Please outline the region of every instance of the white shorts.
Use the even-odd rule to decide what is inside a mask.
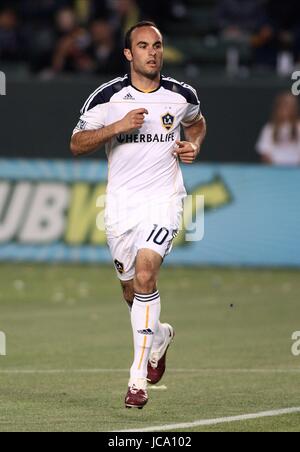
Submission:
[[[174,229],[174,227],[168,227],[147,223],[143,223],[136,226],[130,230],[119,236],[114,236],[111,232],[107,232],[107,239],[118,277],[122,281],[128,281],[133,279],[135,274],[135,261],[139,250],[144,249],[149,249],[154,251],[160,255],[163,259],[171,252],[173,240],[178,235],[178,229]]]

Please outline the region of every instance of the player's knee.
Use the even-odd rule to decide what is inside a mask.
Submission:
[[[136,273],[135,280],[135,291],[139,293],[150,293],[154,291],[156,286],[156,281],[155,276],[151,271],[147,270],[141,270]]]

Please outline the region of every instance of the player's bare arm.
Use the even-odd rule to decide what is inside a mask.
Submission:
[[[145,109],[137,109],[128,113],[123,119],[108,126],[96,130],[79,132],[73,135],[70,146],[72,152],[74,156],[83,156],[92,153],[96,151],[114,137],[122,133],[130,133],[143,127],[145,116],[149,112]]]
[[[175,152],[175,155],[177,155],[183,163],[190,164],[194,162],[199,154],[201,149],[201,146],[205,138],[207,129],[206,122],[205,118],[203,116],[199,121],[192,125],[188,127],[184,127],[184,132],[186,141],[177,141],[176,143],[178,147]]]

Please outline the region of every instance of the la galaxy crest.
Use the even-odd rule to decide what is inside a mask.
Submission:
[[[164,128],[169,131],[170,130],[173,128],[175,120],[175,116],[169,113],[167,113],[161,117],[162,119],[162,123]]]

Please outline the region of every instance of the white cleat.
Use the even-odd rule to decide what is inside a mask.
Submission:
[[[157,351],[151,353],[150,358],[148,364],[148,372],[147,379],[149,383],[153,385],[158,383],[162,378],[165,372],[166,368],[166,357],[168,349],[173,341],[175,336],[175,332],[173,327],[166,323],[161,325],[166,329],[166,334],[165,341]]]

